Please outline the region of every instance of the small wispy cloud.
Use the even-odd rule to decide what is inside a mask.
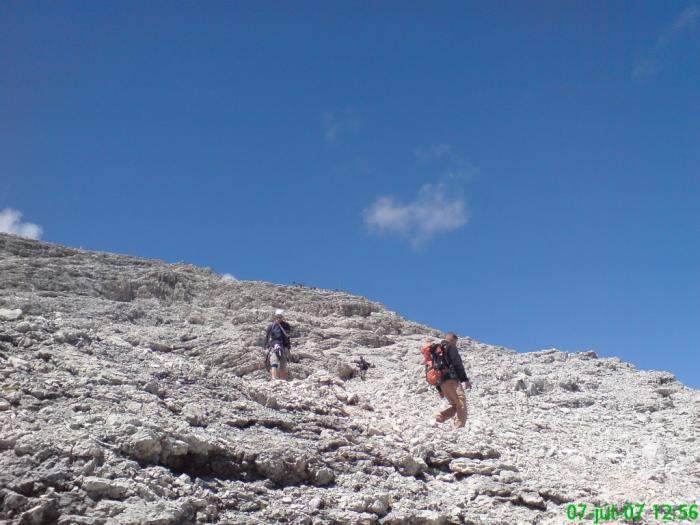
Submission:
[[[660,67],[658,60],[654,59],[644,58],[637,61],[632,71],[632,78],[639,79],[651,76],[655,74],[659,71]]]
[[[436,184],[427,184],[422,187],[414,201],[405,203],[386,196],[378,198],[371,206],[363,210],[363,216],[365,224],[369,231],[381,235],[395,235],[407,240],[416,248],[420,247],[437,235],[457,229],[467,223],[469,216],[466,204],[461,192],[449,191],[446,182]]]
[[[12,234],[33,239],[39,239],[43,232],[42,227],[32,223],[22,222],[22,213],[16,209],[10,208],[5,208],[0,213],[0,232]]]
[[[672,43],[691,31],[697,30],[700,25],[700,7],[694,5],[686,8],[669,24],[658,33],[655,46],[652,51],[645,56],[638,58],[631,72],[632,77],[636,79],[641,79],[655,75],[661,70],[662,60],[663,53]]]
[[[439,163],[442,167],[441,179],[454,179],[469,180],[479,173],[478,168],[452,145],[448,143],[439,143],[427,146],[418,146],[413,149],[414,156],[420,163]]]
[[[436,183],[425,184],[418,192],[414,200],[405,203],[392,196],[383,196],[376,199],[371,205],[362,211],[365,226],[369,232],[377,235],[394,236],[405,239],[415,248],[420,248],[436,236],[455,230],[465,225],[469,219],[469,213],[462,190],[463,184],[471,179],[479,173],[478,168],[451,143],[436,143],[414,147],[413,156],[423,169],[427,167],[436,172]]]
[[[361,121],[356,111],[351,106],[339,111],[324,111],[321,115],[325,139],[328,143],[333,144],[338,142],[342,135],[350,133],[356,133],[361,128]]]
[[[657,41],[659,45],[665,45],[671,41],[672,39],[685,32],[697,28],[700,22],[700,7],[696,6],[688,6],[673,22],[673,23],[660,33]]]
[[[222,279],[226,281],[234,281],[238,280],[231,274],[229,273],[225,273],[221,275]]]

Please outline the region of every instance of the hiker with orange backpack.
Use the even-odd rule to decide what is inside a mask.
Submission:
[[[471,389],[471,384],[466,374],[461,357],[457,348],[457,335],[450,331],[442,342],[438,343],[425,342],[421,349],[426,369],[426,380],[436,387],[441,397],[445,398],[450,403],[449,407],[436,413],[435,418],[436,422],[441,423],[455,417],[454,424],[456,428],[462,427],[466,424],[467,413],[465,389]]]

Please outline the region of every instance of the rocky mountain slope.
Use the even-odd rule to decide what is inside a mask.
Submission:
[[[460,350],[475,387],[468,395],[469,421],[465,430],[433,425],[431,415],[441,402],[424,381],[418,348],[423,340],[440,336],[435,330],[413,323],[367,299],[322,290],[225,279],[207,269],[103,253],[87,252],[0,234],[0,523],[118,524],[155,525],[198,523],[261,524],[503,524],[568,523],[564,511],[570,503],[697,503],[700,498],[700,392],[683,386],[669,372],[641,371],[617,358],[597,358],[593,352],[569,353],[552,350],[521,354],[461,337]],[[275,307],[284,307],[295,330],[291,381],[271,383],[267,379],[260,348],[264,328]],[[351,362],[361,354],[373,364],[364,382],[356,376]],[[646,510],[640,523],[657,523]]]

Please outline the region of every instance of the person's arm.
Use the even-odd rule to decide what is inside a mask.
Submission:
[[[453,365],[458,376],[459,381],[463,383],[469,383],[469,379],[466,373],[461,357],[457,348],[455,345],[449,345],[449,354],[450,360]]]
[[[290,323],[285,323],[285,328],[286,334],[285,339],[286,347],[291,350],[291,337],[292,329],[291,325],[288,324]]]
[[[271,329],[273,325],[271,324],[269,324],[266,330],[266,334],[265,339],[264,348],[268,348],[271,334]]]

